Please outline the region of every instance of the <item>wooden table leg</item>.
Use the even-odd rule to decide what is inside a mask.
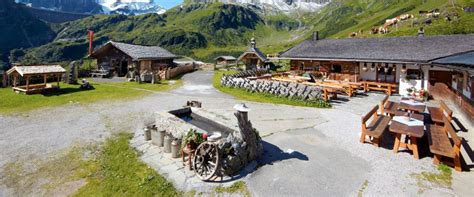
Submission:
[[[394,144],[393,152],[396,153],[398,152],[400,144],[401,136],[401,134],[396,134],[396,136]]]
[[[412,136],[410,137],[411,139],[410,138],[411,142],[411,146],[413,153],[414,158],[418,160],[419,159],[419,155],[417,143],[417,138]]]

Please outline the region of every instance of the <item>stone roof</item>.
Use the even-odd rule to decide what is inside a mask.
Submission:
[[[214,59],[216,60],[221,59],[221,58],[225,60],[231,61],[235,61],[237,59],[235,57],[231,56],[220,56]]]
[[[104,48],[109,45],[113,46],[129,56],[133,59],[136,60],[159,59],[167,59],[171,58],[173,59],[178,57],[174,54],[158,46],[148,46],[136,45],[118,42],[109,41],[108,43],[101,47],[92,54],[93,57],[95,53],[96,53]]]
[[[284,52],[280,57],[292,59],[339,60],[364,61],[383,61],[406,62],[413,62],[426,63],[432,60],[452,55],[470,51],[474,51],[474,34],[469,34],[465,35],[457,35],[425,36],[396,37],[378,38],[364,38],[328,39],[312,41],[312,40],[305,41]]]
[[[35,65],[33,66],[15,66],[8,70],[7,73],[9,75],[15,72],[17,72],[22,76],[27,75],[31,75],[50,74],[57,74],[64,73],[67,71],[59,65]]]
[[[432,61],[433,64],[437,65],[441,65],[448,68],[459,69],[468,71],[472,75],[474,75],[474,51],[470,52],[455,55],[442,58]]]
[[[451,65],[457,65],[470,66],[474,68],[474,51],[471,52],[465,53],[464,53],[446,57],[445,58],[441,58],[434,61],[432,63],[438,64]]]

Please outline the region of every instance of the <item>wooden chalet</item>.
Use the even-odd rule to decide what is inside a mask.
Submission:
[[[417,89],[429,89],[429,83],[443,82],[452,87],[451,78],[455,75],[456,71],[450,68],[433,65],[432,61],[445,57],[467,52],[474,51],[474,34],[462,35],[424,36],[416,36],[381,38],[370,38],[356,39],[352,38],[342,39],[329,39],[319,40],[316,33],[311,40],[305,41],[281,54],[280,59],[290,59],[291,70],[297,72],[312,72],[325,76],[327,79],[354,82],[367,81],[396,84],[398,87],[399,94],[406,95],[408,87],[414,87]]]
[[[178,57],[170,52],[158,46],[147,46],[135,45],[110,41],[93,52],[90,57],[97,59],[97,62],[99,69],[110,71],[113,76],[126,77],[132,77],[136,75],[141,75],[145,73],[150,74],[159,75],[164,78],[165,72],[166,69],[176,67],[176,66],[172,61]]]
[[[235,57],[231,56],[220,56],[216,58],[215,57],[216,64],[219,65],[228,65],[235,64],[237,59]]]
[[[245,67],[245,70],[266,69],[270,69],[270,68],[273,64],[268,59],[264,53],[260,51],[261,50],[256,47],[256,42],[254,38],[252,38],[250,44],[250,48],[237,58],[237,65],[240,62],[244,63]]]
[[[34,66],[15,66],[7,71],[8,75],[13,77],[13,83],[12,87],[14,91],[29,94],[41,93],[48,90],[55,89],[59,89],[59,83],[63,74],[67,71],[59,65],[36,65]],[[53,77],[57,79],[57,84],[56,86],[47,83],[48,77]],[[42,83],[30,84],[31,80],[36,80],[37,82],[39,78]],[[20,77],[24,79],[25,83],[24,85],[19,85],[20,81]]]

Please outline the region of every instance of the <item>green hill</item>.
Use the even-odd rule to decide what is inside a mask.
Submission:
[[[49,25],[37,19],[33,16],[22,6],[13,2],[13,0],[2,0],[0,3],[0,62],[3,61],[8,62],[7,57],[10,50],[18,48],[28,48],[38,46],[49,42],[54,39],[55,33]]]
[[[111,15],[96,15],[81,20],[65,23],[57,27],[58,33],[54,41],[42,46],[25,50],[16,50],[15,54],[22,57],[22,61],[29,63],[37,63],[67,61],[79,59],[85,56],[88,46],[86,38],[88,28],[96,32],[95,47],[111,40],[147,45],[159,45],[177,54],[194,57],[201,60],[208,61],[219,55],[238,55],[247,48],[250,37],[256,37],[258,46],[266,53],[275,53],[286,50],[295,44],[310,37],[312,31],[319,31],[321,36],[335,38],[346,37],[352,32],[358,32],[358,37],[416,35],[416,31],[423,25],[427,35],[441,34],[474,33],[474,14],[464,12],[462,8],[468,6],[474,6],[472,0],[456,0],[453,8],[452,1],[440,0],[335,0],[317,13],[310,13],[298,15],[289,15],[274,13],[264,15],[257,9],[235,5],[218,3],[208,4],[189,4],[169,10],[163,15],[152,14],[137,16]],[[389,34],[370,34],[370,28],[380,26],[388,19],[405,13],[415,15],[416,18],[405,21],[396,27],[390,28]],[[426,19],[417,15],[419,10],[431,10],[437,8],[441,10],[441,16],[433,19],[432,23],[428,25],[419,23]],[[458,16],[454,20],[446,21],[443,16],[454,14]]]

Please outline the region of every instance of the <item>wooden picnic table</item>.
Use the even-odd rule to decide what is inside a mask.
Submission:
[[[401,101],[398,106],[399,109],[403,110],[414,111],[412,112],[423,113],[425,110],[426,106],[425,104],[421,105],[422,104],[418,105],[412,105],[406,102],[402,101]]]
[[[412,113],[412,118],[422,121],[424,121],[424,115],[422,114]],[[395,116],[406,116],[407,112],[403,111],[397,111],[396,113],[395,111]]]
[[[422,138],[424,135],[424,125],[418,126],[410,126],[406,124],[393,120],[392,120],[389,128],[390,132],[392,132],[396,134],[396,136],[394,145],[393,150],[394,153],[398,153],[400,147],[405,148],[412,150],[415,159],[419,159],[419,151],[417,142],[418,138]],[[401,139],[402,135],[404,135],[411,140],[409,143],[402,142]],[[414,119],[417,119],[421,117],[418,117],[418,118],[414,117]],[[394,116],[397,117],[401,117],[399,116]]]
[[[395,92],[398,86],[398,84],[392,83],[381,82],[371,81],[363,81],[364,88],[364,92],[367,92],[371,90],[377,90],[386,92],[387,95],[391,96],[393,92]]]

